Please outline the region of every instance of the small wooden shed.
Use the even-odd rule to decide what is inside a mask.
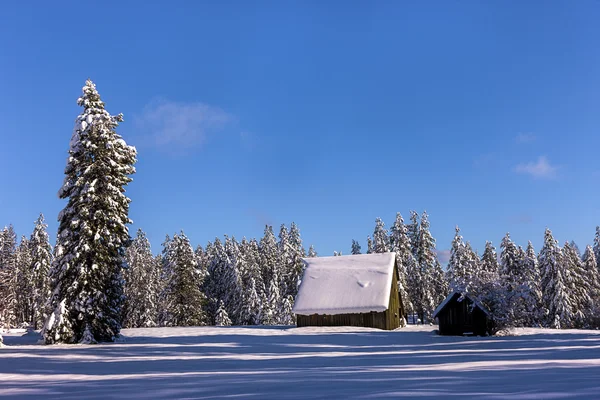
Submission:
[[[433,318],[437,318],[439,325],[439,334],[444,335],[473,335],[486,336],[491,334],[492,326],[492,320],[489,311],[467,294],[462,294],[459,292],[453,292],[437,307],[433,314]]]
[[[293,310],[296,315],[297,326],[353,326],[377,328],[387,330],[392,330],[404,325],[404,310],[398,289],[398,275],[395,252],[373,254],[308,258],[304,259],[306,267]]]

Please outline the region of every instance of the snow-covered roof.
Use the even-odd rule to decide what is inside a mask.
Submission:
[[[489,317],[491,316],[488,310],[473,298],[467,294],[463,294],[458,291],[454,291],[444,299],[444,301],[438,305],[433,314],[433,318],[436,318],[438,313],[443,310],[448,303],[457,295],[463,298],[458,300],[461,301],[467,298]]]
[[[381,312],[388,308],[395,263],[395,253],[387,253],[309,258],[304,259],[306,267],[293,310],[294,313],[302,315],[323,314],[331,315],[352,313]]]

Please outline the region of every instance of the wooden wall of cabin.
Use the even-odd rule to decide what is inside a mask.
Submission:
[[[384,312],[385,314],[385,318],[386,330],[392,330],[400,327],[400,317],[404,314],[398,291],[398,275],[396,266],[395,264],[394,270],[388,305],[388,309]]]
[[[305,316],[307,315],[297,315],[296,318],[298,327],[311,326],[345,326],[368,327],[376,328],[385,330],[389,328],[386,327],[386,312],[371,312],[369,313],[356,313],[332,315],[320,315],[316,314]]]
[[[476,306],[470,314],[468,308],[472,303],[468,299],[458,302],[457,299],[461,296],[457,294],[438,315],[439,331],[440,335],[462,335],[468,333],[472,333],[476,335],[484,336],[489,333],[488,325],[489,325],[488,316]]]

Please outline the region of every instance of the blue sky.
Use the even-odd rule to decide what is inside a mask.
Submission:
[[[65,203],[58,199],[74,119],[80,111],[75,103],[86,78],[93,78],[110,112],[126,115],[118,133],[139,150],[138,172],[128,190],[134,229],[145,229],[157,253],[164,236],[183,229],[196,245],[223,235],[260,237],[265,224],[298,223],[306,245],[314,244],[321,256],[337,251],[349,252],[353,237],[365,246],[377,216],[391,225],[398,210],[408,219],[410,209],[427,210],[440,251],[449,248],[456,223],[473,246],[482,250],[486,239],[498,244],[506,231],[522,246],[530,238],[538,251],[547,225],[561,242],[574,239],[580,246],[591,242],[600,217],[600,167],[598,161],[600,114],[600,1],[520,2],[445,1],[414,4],[388,1],[372,2],[251,2],[62,2],[54,4],[39,2],[0,5],[0,74],[1,166],[0,224],[13,223],[19,234],[29,234],[39,211],[47,216],[51,236],[56,235],[56,216]]]

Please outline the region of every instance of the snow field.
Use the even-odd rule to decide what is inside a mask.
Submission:
[[[158,399],[163,398],[246,398],[269,399],[318,398],[462,398],[519,399],[557,398],[598,399],[600,393],[600,332],[571,330],[523,329],[514,331],[515,336],[493,337],[443,337],[436,335],[431,326],[411,326],[390,332],[366,328],[214,327],[125,329],[122,342],[94,345],[35,345],[40,335],[21,331],[4,334],[6,346],[0,350],[0,398],[20,398],[31,395],[65,399],[98,398]]]

